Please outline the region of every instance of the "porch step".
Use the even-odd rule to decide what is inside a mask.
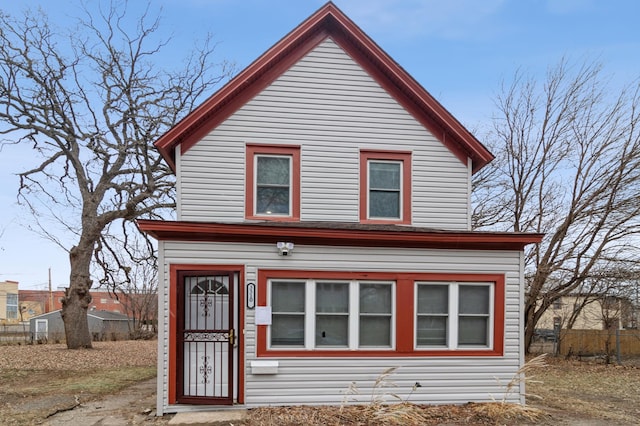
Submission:
[[[241,421],[246,417],[246,409],[233,409],[231,410],[210,411],[202,412],[181,412],[176,414],[168,423],[170,425],[202,425],[223,424]]]

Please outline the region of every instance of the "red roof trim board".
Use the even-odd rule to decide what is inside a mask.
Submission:
[[[498,250],[523,250],[526,245],[540,242],[544,234],[507,233],[463,231],[447,231],[389,225],[380,226],[336,223],[337,224],[263,222],[257,223],[225,223],[138,220],[138,227],[158,240],[206,241],[215,242],[268,243],[274,244],[280,241],[289,241],[298,244],[369,247],[432,248],[445,249]]]
[[[246,68],[222,88],[157,140],[154,144],[175,172],[175,147],[180,146],[182,154],[249,100],[325,39],[330,37],[338,44],[419,121],[426,127],[466,165],[467,158],[471,158],[473,171],[477,171],[493,159],[493,155],[433,97],[341,11],[330,1],[292,31]]]

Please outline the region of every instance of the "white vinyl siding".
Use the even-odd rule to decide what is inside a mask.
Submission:
[[[356,63],[332,39],[327,39],[294,65],[181,156],[180,163],[179,220],[234,222],[244,221],[245,144],[289,144],[301,147],[301,221],[359,221],[359,150],[364,149],[412,152],[413,170],[412,214],[413,225],[456,230],[469,229],[469,176],[466,165],[462,163]]]
[[[416,380],[423,386],[411,394],[409,401],[419,403],[465,403],[469,401],[490,401],[494,398],[502,399],[505,384],[511,380],[520,365],[522,353],[520,334],[523,326],[520,314],[520,303],[522,295],[521,253],[516,251],[485,251],[309,246],[297,243],[294,255],[286,257],[278,256],[274,245],[266,244],[164,242],[163,270],[168,272],[170,264],[198,264],[245,265],[245,283],[256,282],[258,269],[268,269],[346,271],[444,273],[470,273],[505,274],[505,307],[504,356],[458,357],[454,356],[416,357],[391,356],[387,357],[340,357],[268,358],[278,361],[278,373],[271,375],[252,375],[249,367],[252,360],[256,360],[256,333],[253,310],[246,310],[244,321],[245,357],[245,402],[248,407],[272,405],[305,404],[341,404],[345,389],[354,381],[362,394],[370,393],[376,378],[388,367],[399,367],[390,379],[399,386],[392,391],[402,397],[407,397]],[[506,399],[511,402],[522,402],[520,395],[525,389],[516,389]],[[161,289],[165,325],[168,320],[166,289]],[[163,389],[165,412],[180,410],[175,406],[167,406],[165,374]],[[166,325],[159,338],[166,346],[168,329]],[[161,362],[166,366],[166,354]]]

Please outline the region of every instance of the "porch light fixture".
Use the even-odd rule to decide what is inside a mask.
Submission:
[[[277,248],[280,256],[289,256],[293,250],[294,248],[294,243],[290,242],[278,242],[277,244]]]

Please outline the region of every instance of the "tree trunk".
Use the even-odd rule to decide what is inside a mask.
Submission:
[[[68,349],[91,348],[92,344],[91,335],[89,331],[87,315],[87,310],[92,299],[89,290],[91,286],[90,273],[89,275],[93,244],[85,242],[73,247],[70,252],[70,284],[62,300],[62,316],[65,328],[66,343]]]
[[[525,354],[530,354],[530,347],[533,340],[534,333],[535,329],[535,321],[534,317],[535,309],[535,305],[531,306],[527,301],[525,304],[525,318],[524,341],[524,348]]]

